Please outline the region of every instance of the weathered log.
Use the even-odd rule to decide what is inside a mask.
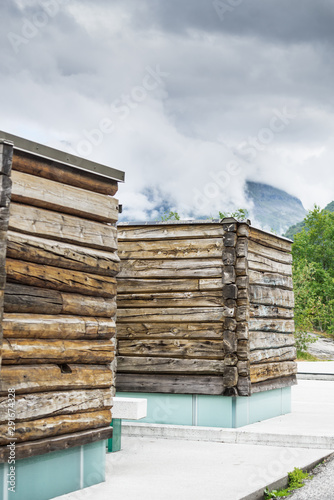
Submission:
[[[222,374],[224,366],[223,361],[212,359],[190,359],[158,357],[118,356],[117,361],[117,373],[163,373],[204,374]]]
[[[76,246],[65,243],[9,231],[7,234],[7,255],[9,258],[73,270],[94,274],[108,276],[115,276],[120,270],[119,258],[116,253],[111,253],[103,252],[99,250]]]
[[[257,271],[249,270],[249,281],[251,285],[262,285],[274,287],[278,287],[290,290],[294,289],[293,288],[292,276],[286,276],[276,273],[261,272]]]
[[[117,390],[123,392],[145,392],[179,394],[194,394],[217,395],[222,395],[224,388],[222,376],[198,375],[175,375],[161,374],[157,375],[143,374],[134,374],[119,373],[117,377]]]
[[[21,422],[17,422],[15,426],[15,436],[14,438],[17,443],[34,440],[87,430],[107,426],[111,421],[111,414],[110,410],[101,410],[71,415],[63,415],[50,417],[29,421]],[[0,444],[5,445],[13,441],[13,437],[6,434],[9,425],[0,425],[0,439]]]
[[[111,196],[115,195],[118,189],[118,182],[112,179],[106,177],[98,176],[90,172],[48,159],[34,156],[32,153],[15,150],[13,160],[13,170],[16,170],[61,183],[70,185],[91,191]]]
[[[27,393],[75,389],[110,388],[113,383],[113,374],[109,367],[97,365],[72,365],[64,364],[54,365],[33,365],[11,366],[3,366],[1,371],[0,386],[0,395],[6,395],[9,389],[15,387],[16,394],[23,394]]]
[[[17,339],[21,339],[25,338],[30,339],[80,339],[84,340],[91,339],[109,339],[115,336],[116,327],[114,321],[110,319],[102,319],[90,317],[62,316],[22,314],[11,314],[5,313],[3,320],[3,332],[5,338]]]
[[[252,331],[273,332],[282,333],[292,333],[295,331],[294,322],[293,320],[279,319],[269,319],[255,318],[251,318],[249,322],[249,329]],[[270,337],[270,335],[267,336]]]
[[[286,361],[282,362],[278,362],[259,364],[251,365],[250,371],[251,383],[257,383],[263,381],[280,377],[285,377],[297,374],[297,366],[296,362],[292,361]]]
[[[295,346],[295,339],[293,333],[286,334],[282,333],[257,331],[249,331],[250,347],[251,350],[277,348],[291,346]]]
[[[292,268],[291,264],[287,264],[275,261],[249,251],[248,256],[248,266],[249,270],[251,270],[263,272],[276,273],[291,277],[292,273]]]
[[[239,376],[237,385],[238,395],[241,396],[250,396],[251,394],[251,383],[249,377],[243,377]]]
[[[63,435],[51,438],[43,439],[17,444],[15,448],[15,455],[16,461],[34,456],[43,455],[53,452],[80,446],[91,443],[108,439],[112,437],[113,429],[109,424],[107,427],[103,427],[96,429],[92,429],[75,433]],[[0,449],[0,463],[7,462],[10,454],[10,448],[3,446]]]
[[[240,377],[248,377],[250,373],[250,361],[248,360],[243,361],[239,360],[237,364],[238,372],[238,373]]]
[[[257,254],[268,259],[287,264],[292,264],[292,254],[285,251],[281,251],[274,248],[263,245],[256,242],[249,238],[248,250],[254,254]]]
[[[132,278],[136,277],[141,278],[158,278],[187,277],[191,278],[200,277],[204,278],[213,277],[221,277],[223,264],[221,259],[175,259],[165,260],[161,259],[151,260],[135,260],[123,260],[121,263],[121,269],[119,275],[120,278]]]
[[[96,193],[91,192],[75,187],[63,184],[50,180],[17,171],[13,171],[11,176],[13,181],[12,196],[13,201],[43,208],[98,221],[111,223],[117,221],[118,217],[118,201],[114,198]]]
[[[114,358],[114,346],[110,340],[67,340],[45,339],[22,339],[4,338],[2,349],[3,360],[2,361],[3,365],[39,364],[52,363],[62,364],[67,363],[94,364],[109,364]]]
[[[215,339],[222,338],[223,333],[222,322],[214,323],[173,323],[169,322],[165,324],[159,323],[118,323],[117,328],[117,339],[134,339],[157,338],[161,339],[168,338]]]
[[[212,290],[221,290],[223,285],[221,277],[219,278],[203,279],[188,279],[184,278],[158,279],[125,278],[124,278],[117,276],[117,290],[119,294],[126,293],[147,293],[160,292],[163,290],[167,290],[170,292],[174,291],[185,292]]]
[[[224,359],[224,344],[222,340],[203,340],[175,339],[171,340],[167,339],[141,340],[136,339],[135,341],[127,340],[118,340],[118,354],[122,356],[151,356],[166,357],[195,358],[218,359]]]
[[[113,403],[110,389],[92,389],[88,390],[55,391],[51,392],[26,394],[18,395],[15,399],[15,422],[33,420],[44,417],[49,417],[64,414],[76,414],[94,410],[111,409]],[[4,423],[8,422],[8,396],[0,396],[0,423]]]
[[[238,340],[248,340],[249,336],[249,326],[248,322],[238,322],[237,325],[237,336]]]
[[[238,340],[237,351],[237,355],[239,360],[245,361],[249,360],[250,354],[250,350],[249,341],[247,340]]]
[[[153,241],[120,241],[118,253],[121,259],[158,259],[191,258],[200,258],[204,259],[221,258],[223,249],[223,245],[222,238],[210,238],[202,239],[169,240]]]
[[[227,307],[203,308],[183,308],[165,308],[161,309],[157,308],[140,308],[119,309],[117,313],[117,321],[120,323],[125,323],[137,322],[142,323],[143,321],[168,323],[171,322],[216,322],[223,321],[226,316],[234,317],[234,310]]]
[[[237,240],[237,234],[233,232],[226,232],[223,237],[224,247],[230,247],[234,248],[236,246]]]
[[[250,304],[250,318],[266,318],[270,319],[274,318],[287,319],[293,319],[294,315],[293,309],[289,309],[280,307],[272,306],[268,306],[256,304]]]
[[[27,205],[18,204],[11,202],[10,209],[9,228],[12,230],[43,237],[54,240],[64,241],[70,243],[77,244],[91,248],[103,249],[105,251],[113,251],[117,250],[117,232],[114,226],[88,220],[34,207]]]
[[[271,379],[256,383],[251,384],[251,394],[264,391],[284,388],[285,387],[289,387],[297,384],[297,379],[296,375],[289,375],[291,376],[286,376],[274,379]]]
[[[235,272],[236,270],[236,276],[247,276],[248,272],[248,261],[245,257],[241,257],[236,259]]]
[[[250,285],[250,299],[252,303],[263,305],[280,306],[278,307],[294,308],[294,295],[293,291],[282,289],[275,287],[275,288],[258,285]]]
[[[223,383],[225,388],[230,388],[236,386],[238,382],[238,372],[237,367],[226,366],[224,370]]]
[[[137,307],[135,308],[144,307],[215,307],[223,305],[222,291],[201,291],[199,292],[172,292],[150,293],[138,293],[118,294],[117,301],[119,308]]]
[[[222,283],[225,284],[232,284],[236,283],[236,275],[235,266],[224,266],[222,270]]]
[[[50,315],[67,314],[81,316],[91,316],[111,318],[116,314],[116,298],[109,299],[101,297],[88,297],[90,296],[62,292],[36,287],[7,283],[5,288],[4,307],[5,312],[22,313],[43,314],[47,311]]]
[[[224,266],[234,266],[236,262],[236,253],[235,248],[231,248],[227,247],[228,248],[224,248],[224,250],[222,253],[222,259]]]
[[[255,364],[267,362],[273,362],[296,361],[296,347],[281,347],[283,348],[271,349],[263,349],[251,351],[250,356],[250,361],[252,365]]]
[[[118,235],[119,241],[140,240],[138,241],[171,239],[206,238],[211,238],[222,237],[224,233],[223,228],[221,224],[212,224],[205,223],[200,224],[192,223],[188,224],[176,223],[167,223],[169,224],[150,225],[140,226],[120,224],[118,226],[119,231]]]
[[[238,237],[244,237],[248,238],[249,237],[250,227],[248,223],[238,223],[237,229],[237,233]]]
[[[242,257],[247,258],[248,254],[248,238],[239,236],[241,237],[238,237],[236,247],[236,255],[239,259],[240,258]]]
[[[260,229],[254,227],[250,227],[249,239],[262,245],[285,252],[291,253],[292,241],[287,239],[264,231]]]
[[[231,331],[225,330],[223,333],[223,349],[225,353],[235,353],[237,349],[237,338],[236,333]]]
[[[6,265],[7,280],[10,282],[67,292],[77,293],[85,295],[111,298],[116,295],[116,279],[111,277],[88,274],[84,274],[78,271],[67,270],[55,267],[24,262],[17,260],[6,258]]]

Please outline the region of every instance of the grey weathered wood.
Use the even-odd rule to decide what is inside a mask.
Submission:
[[[15,400],[15,421],[33,420],[39,418],[64,414],[73,414],[85,412],[90,410],[105,409],[110,409],[113,405],[110,389],[88,389],[86,390],[73,390],[26,394],[18,395]],[[8,420],[8,396],[0,396],[0,423],[6,423]]]
[[[166,373],[201,374],[223,374],[224,365],[221,360],[213,359],[188,359],[168,357],[159,357],[149,356],[151,357],[131,356],[118,356],[117,363],[117,373]]]
[[[294,315],[293,309],[273,306],[269,306],[256,304],[250,304],[250,318],[267,318],[271,319],[275,318],[282,319],[293,319]]]
[[[221,395],[224,389],[223,376],[197,375],[173,375],[163,374],[159,375],[141,374],[132,375],[134,374],[119,373],[117,377],[117,383],[116,387],[119,392],[145,392],[179,394],[194,394]]]
[[[254,364],[268,362],[275,362],[292,361],[296,360],[296,347],[281,347],[283,348],[271,349],[263,349],[251,351],[250,356],[250,361],[252,365]]]
[[[271,332],[284,333],[292,333],[295,331],[294,322],[293,320],[279,319],[269,319],[255,318],[251,318],[249,322],[249,329],[253,331]],[[272,335],[268,335],[269,339]]]
[[[88,219],[105,222],[116,222],[118,218],[118,201],[114,198],[75,187],[21,172],[12,170],[12,177],[13,184],[12,193],[12,200],[16,202],[23,203],[39,207],[79,216]]]
[[[297,379],[296,375],[289,375],[291,376],[286,376],[274,379],[272,379],[256,383],[251,383],[251,393],[263,392],[264,391],[278,389],[292,386],[297,384]]]
[[[132,260],[123,260],[121,264],[121,270],[119,274],[119,278],[132,278],[136,277],[141,278],[159,278],[186,277],[193,278],[200,277],[204,278],[221,276],[223,264],[221,259],[179,259],[163,260],[165,259],[145,260],[134,259]]]
[[[284,377],[292,375],[296,375],[297,371],[297,366],[296,362],[292,361],[284,361],[282,362],[263,363],[259,364],[251,365],[250,372],[251,382],[256,383],[271,379]]]
[[[171,223],[169,224],[134,226],[128,226],[118,225],[119,231],[118,235],[119,241],[139,240],[141,241],[152,240],[196,238],[211,238],[222,237],[224,233],[223,228],[221,224],[213,224],[211,223],[206,225],[200,224],[181,224],[183,223],[175,224]]]
[[[138,339],[134,340],[118,340],[118,354],[122,356],[147,356],[190,358],[223,359],[224,357],[224,340],[200,340],[180,339],[176,340],[164,339],[141,340]]]
[[[251,285],[262,285],[274,287],[278,287],[290,290],[294,289],[293,288],[292,277],[279,274],[280,273],[272,273],[249,270],[249,281]]]
[[[251,302],[256,304],[276,306],[290,308],[294,308],[294,295],[293,291],[278,288],[278,287],[273,288],[259,285],[250,285],[250,298]]]
[[[254,331],[249,331],[250,347],[251,350],[276,348],[290,346],[295,346],[295,339],[293,333],[286,334],[282,333]]]
[[[53,211],[12,202],[10,206],[10,211],[9,228],[12,230],[60,241],[81,245],[86,247],[102,249],[105,251],[113,251],[117,250],[117,232],[114,226],[92,221],[69,215],[58,213]]]
[[[249,239],[258,243],[266,246],[272,248],[285,252],[291,253],[292,242],[286,239],[270,233],[264,231],[254,227],[250,227]]]
[[[250,238],[248,241],[248,250],[253,253],[270,259],[276,261],[287,264],[292,264],[292,254],[289,252],[277,250],[275,248],[266,246],[258,243]]]
[[[173,323],[169,322],[165,323],[148,323],[146,321],[142,323],[132,323],[128,322],[122,323],[118,323],[117,328],[117,339],[136,339],[155,338],[159,339],[170,338],[213,339],[217,339],[222,338],[223,334],[222,322],[212,323],[203,323],[205,322],[193,323],[189,322],[183,323]]]
[[[119,294],[128,293],[146,293],[166,291],[173,292],[186,292],[212,290],[221,290],[223,285],[221,277],[219,278],[202,279],[194,278],[178,278],[176,277],[168,279],[153,279],[131,278],[122,278],[118,275],[117,280],[117,289]]]
[[[275,261],[257,254],[253,253],[249,251],[248,256],[248,264],[249,270],[259,271],[272,273],[276,273],[291,277],[292,273],[292,268],[291,264],[287,264]]]
[[[223,321],[226,316],[234,316],[234,312],[232,308],[224,307],[206,308],[202,307],[192,308],[183,308],[165,308],[161,309],[157,308],[139,308],[119,309],[117,315],[117,319],[119,323],[143,322],[160,322],[164,323],[175,322],[212,322]]]
[[[199,292],[172,292],[150,293],[142,293],[118,294],[117,301],[119,308],[137,307],[135,308],[144,307],[216,307],[223,306],[223,299],[221,291],[201,291]]]

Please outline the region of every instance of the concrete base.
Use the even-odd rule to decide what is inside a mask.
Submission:
[[[5,463],[0,464],[0,498],[3,500],[26,500],[30,499],[39,500],[48,500],[61,495],[94,485],[105,481],[105,472],[106,440],[96,442],[82,446],[16,461],[15,466],[15,492],[9,490],[10,485],[8,482],[9,464]]]
[[[166,424],[211,427],[236,428],[286,414],[291,412],[291,387],[256,393],[249,397],[233,397],[198,395],[139,393],[117,393],[118,397],[134,397],[147,399],[147,417],[142,419],[141,422],[148,423]]]

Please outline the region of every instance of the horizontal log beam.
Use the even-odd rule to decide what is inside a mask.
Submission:
[[[15,401],[15,422],[26,421],[65,414],[75,414],[95,410],[108,410],[112,408],[112,399],[110,389],[92,389],[88,390],[80,390],[58,391],[40,393],[24,394],[16,396]],[[8,396],[0,396],[0,424],[8,423]]]
[[[67,270],[51,266],[35,264],[7,258],[6,261],[6,267],[7,279],[9,282],[67,292],[77,293],[85,295],[111,298],[116,295],[116,279],[112,277],[100,276],[84,273],[77,271]]]
[[[293,333],[287,334],[282,333],[254,331],[249,331],[250,350],[277,348],[291,346],[295,346],[295,338]]]
[[[253,241],[270,248],[276,249],[280,251],[285,252],[291,253],[292,242],[261,230],[254,227],[250,227],[249,237],[250,241]]]
[[[297,366],[296,362],[292,361],[284,361],[282,362],[265,363],[259,364],[251,365],[250,372],[250,376],[252,384],[280,377],[285,377],[297,374]]]
[[[0,445],[7,445],[15,439],[16,443],[35,440],[83,431],[83,430],[94,429],[105,426],[111,423],[111,414],[110,410],[100,410],[83,413],[79,413],[75,415],[65,415],[50,417],[24,422],[16,422],[14,438],[8,435],[8,424],[0,426]]]
[[[279,319],[271,319],[255,318],[251,318],[249,322],[249,329],[252,331],[273,332],[280,333],[294,333],[295,329],[294,322],[293,320]]]
[[[135,259],[167,259],[190,258],[199,258],[204,259],[221,258],[223,250],[223,238],[202,238],[200,239],[168,240],[164,239],[157,241],[119,241],[119,255],[122,260]]]
[[[208,308],[183,308],[166,308],[162,309],[156,308],[141,308],[118,309],[117,316],[117,321],[120,323],[125,323],[137,322],[142,323],[147,321],[152,322],[166,323],[173,322],[223,322],[225,317],[229,316],[233,317],[235,312],[233,308],[222,307]]]
[[[115,195],[118,189],[118,182],[114,180],[95,175],[84,170],[76,168],[48,159],[34,156],[30,153],[16,150],[13,157],[13,170],[19,171],[61,183],[70,185],[91,191],[111,196]]]
[[[222,295],[222,291],[201,291],[199,292],[175,292],[141,293],[118,294],[117,303],[119,308],[129,308],[134,307],[138,308],[143,307],[214,307],[222,307],[224,300]]]
[[[221,224],[174,224],[176,225],[170,224],[153,225],[136,226],[127,226],[119,225],[119,241],[132,241],[137,240],[142,241],[172,239],[213,238],[222,237],[225,233]]]
[[[75,187],[21,172],[13,170],[11,178],[13,182],[12,197],[13,201],[73,215],[88,219],[110,223],[118,221],[118,201],[114,198]]]
[[[51,365],[33,365],[3,366],[1,370],[0,389],[0,395],[4,395],[8,394],[8,389],[15,388],[16,394],[51,391],[76,389],[109,388],[113,385],[113,373],[109,367],[101,365],[80,365],[69,364]]]
[[[75,433],[63,435],[51,438],[43,439],[17,444],[15,450],[15,454],[16,460],[19,460],[40,455],[45,455],[52,452],[63,450],[83,445],[108,439],[112,437],[113,429],[109,424],[107,427],[103,427],[96,429],[92,429]],[[8,461],[10,450],[7,446],[2,446],[0,449],[0,464]]]
[[[131,278],[123,278],[118,275],[117,280],[117,287],[118,293],[148,293],[159,292],[163,289],[173,292],[186,292],[199,291],[222,290],[223,285],[221,277],[217,278],[201,279],[192,278],[186,279],[188,278],[153,279]]]
[[[113,251],[117,250],[117,229],[113,226],[88,220],[39,208],[11,202],[10,209],[9,227],[11,230],[55,240],[67,242],[91,248],[103,249],[105,251]]]
[[[249,270],[248,274],[249,280],[250,285],[262,285],[274,287],[279,287],[285,289],[292,290],[293,286],[292,277],[290,276],[285,276],[278,273],[272,273],[264,272]]]
[[[222,395],[224,391],[223,376],[197,375],[169,375],[163,374],[159,375],[141,374],[131,374],[119,373],[117,377],[117,390],[121,392],[146,392],[175,394],[194,394],[217,395]]]
[[[188,359],[157,357],[118,356],[117,361],[117,373],[161,373],[172,374],[176,373],[185,374],[223,374],[224,364],[222,360],[206,359]]]
[[[115,336],[116,328],[115,321],[111,319],[104,319],[89,317],[81,317],[60,315],[56,316],[48,315],[16,314],[5,313],[2,324],[4,337],[12,339],[68,339],[79,340],[110,339]]]
[[[251,365],[261,363],[271,362],[296,361],[296,347],[281,347],[283,348],[271,349],[263,349],[251,351],[250,356],[250,361]]]
[[[279,262],[287,264],[292,264],[292,258],[291,249],[288,251],[277,250],[277,249],[273,247],[269,247],[259,243],[249,238],[248,243],[248,251],[270,259]],[[274,244],[277,243],[276,239]]]
[[[69,363],[92,364],[109,364],[114,358],[114,345],[111,340],[67,340],[45,339],[24,339],[6,338],[3,340],[2,353],[2,365],[43,364],[54,363],[58,364]]]
[[[190,358],[223,359],[225,355],[224,348],[224,344],[223,340],[191,340],[185,339],[171,340],[167,339],[159,340],[140,340],[136,339],[135,341],[127,340],[119,340],[118,345],[118,354],[122,356],[148,356]]]
[[[220,339],[223,335],[223,325],[221,322],[215,323],[173,323],[169,322],[164,324],[162,323],[132,323],[126,322],[117,324],[117,339],[144,339],[159,338],[157,339],[171,338],[210,339]]]
[[[269,306],[256,304],[250,304],[250,318],[259,318],[264,319],[262,318],[273,319],[293,319],[294,315],[293,309],[273,306]]]
[[[251,393],[263,392],[268,390],[272,390],[279,389],[286,387],[290,387],[297,384],[297,379],[296,375],[290,375],[292,376],[287,376],[255,383],[251,385]]]
[[[186,277],[193,278],[199,277],[203,278],[214,277],[221,277],[222,273],[223,263],[221,259],[179,259],[165,260],[161,259],[149,260],[135,260],[123,260],[121,263],[121,269],[119,275],[120,278],[132,278],[136,277],[141,279],[146,278],[169,278],[178,277],[182,278]]]
[[[293,291],[281,289],[276,287],[275,288],[258,285],[250,285],[249,289],[250,293],[250,301],[255,304],[276,306],[280,307],[293,308],[294,306],[294,295]]]
[[[70,244],[9,231],[7,234],[7,257],[14,259],[73,270],[94,274],[106,276],[113,276],[117,275],[120,269],[119,258],[116,253],[109,253],[94,249],[89,249],[85,247],[81,247]]]
[[[273,260],[251,252],[249,250],[248,255],[248,267],[249,271],[253,271],[273,273],[279,274],[290,277],[292,276],[292,265],[279,262]]]
[[[116,314],[116,298],[111,299],[100,297],[92,297],[85,295],[70,293],[66,293],[48,289],[11,283],[6,283],[4,302],[4,310],[8,313],[22,313],[43,314],[47,311],[51,315],[66,314],[80,316],[92,316],[110,318]]]

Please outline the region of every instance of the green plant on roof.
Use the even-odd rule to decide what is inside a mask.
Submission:
[[[285,497],[289,495],[297,489],[301,488],[304,484],[305,479],[313,478],[307,472],[303,472],[300,468],[294,468],[293,472],[288,473],[288,487],[284,489],[275,490],[269,491],[267,487],[264,492],[264,499],[266,500]]]
[[[239,209],[233,212],[223,212],[219,211],[219,218],[222,219],[229,217],[232,217],[238,220],[243,220],[248,218],[249,214],[247,210],[245,209]]]
[[[180,217],[178,213],[173,211],[165,211],[163,215],[161,216],[161,220],[164,221],[171,221],[176,220],[176,221],[180,220]]]

